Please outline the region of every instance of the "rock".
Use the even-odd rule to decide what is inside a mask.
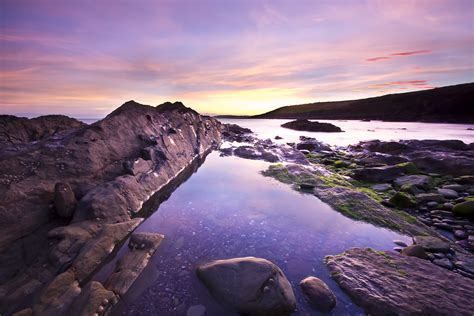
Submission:
[[[112,303],[118,299],[113,292],[105,289],[101,283],[96,281],[91,281],[85,285],[82,290],[81,293],[74,302],[69,310],[68,315],[74,316],[93,315],[96,313],[100,315],[101,314],[107,314],[111,309],[113,304]],[[99,313],[99,309],[101,310]]]
[[[456,183],[457,182],[461,184],[474,184],[474,175],[463,175],[456,179]]]
[[[444,201],[444,199],[442,195],[441,194],[431,193],[420,193],[415,196],[416,200],[420,202],[427,202],[434,201],[438,203],[443,203]]]
[[[343,132],[340,128],[330,123],[326,123],[314,122],[304,119],[299,119],[297,120],[288,122],[281,125],[281,127],[299,131],[320,132]]]
[[[446,258],[441,258],[443,259],[437,259],[433,260],[433,263],[441,267],[451,270],[455,267],[454,266],[450,260]]]
[[[296,149],[301,150],[299,151],[305,150],[310,151],[307,153],[312,152],[317,152],[326,151],[330,152],[332,151],[329,145],[323,143],[313,138],[304,138],[303,140],[296,145]]]
[[[423,247],[426,251],[431,252],[435,252],[446,253],[450,251],[450,247],[449,243],[442,240],[438,238],[431,236],[415,236],[414,239],[415,244]]]
[[[408,184],[424,190],[428,190],[432,187],[432,182],[431,177],[423,175],[407,175],[398,178],[394,180],[394,184],[398,187],[401,187]]]
[[[318,278],[314,277],[308,277],[300,282],[300,286],[305,298],[312,307],[319,311],[327,312],[334,308],[336,304],[336,298],[334,294],[324,282]]]
[[[443,209],[447,211],[452,211],[452,210],[454,206],[452,203],[444,203],[443,205]]]
[[[67,183],[58,182],[60,183],[56,183],[54,190],[54,207],[56,212],[59,216],[65,218],[72,218],[76,204],[76,199],[73,191],[70,185]]]
[[[469,201],[462,202],[454,205],[453,209],[452,210],[455,215],[469,217],[473,217],[474,215],[474,201],[470,200],[472,201],[467,200]]]
[[[66,315],[69,308],[72,303],[81,292],[81,288],[79,287],[79,283],[76,279],[74,273],[70,270],[57,276],[47,287],[43,292],[36,303],[33,308],[33,313],[36,315],[54,316],[61,315]]]
[[[355,179],[360,181],[371,182],[384,182],[391,181],[395,179],[404,173],[403,168],[396,166],[384,166],[380,167],[373,167],[356,169],[352,170],[351,177]]]
[[[459,193],[465,190],[465,186],[464,185],[456,184],[449,184],[451,185],[446,185],[442,186],[442,190],[443,189],[453,190]]]
[[[206,314],[206,310],[205,306],[201,305],[192,305],[194,306],[190,306],[187,311],[186,316],[205,316]]]
[[[397,245],[405,248],[409,246],[403,241],[401,240],[393,240],[393,243]]]
[[[125,161],[123,164],[124,171],[128,174],[132,175],[133,176],[138,175],[143,173],[147,173],[152,171],[153,164],[149,161],[146,160],[142,158],[138,158],[138,159],[131,161]],[[150,157],[151,159],[151,154]]]
[[[160,234],[154,233],[140,232],[138,233],[133,233],[130,238],[129,244],[129,248],[134,249],[148,250],[150,253],[154,253],[164,238],[164,236]]]
[[[30,308],[26,308],[28,309],[24,309],[13,314],[12,316],[32,316],[33,314],[33,310]]]
[[[438,207],[439,203],[438,205],[438,202],[434,201],[430,201],[426,203],[426,206],[430,208],[434,208]]]
[[[462,230],[455,230],[454,232],[454,236],[458,239],[466,239],[468,236],[466,232]]]
[[[458,274],[437,266],[428,261],[386,252],[381,252],[365,248],[353,248],[339,255],[326,257],[326,263],[333,278],[339,285],[352,299],[355,303],[364,308],[365,312],[372,315],[437,315],[441,313],[448,315],[468,315],[472,313],[472,303],[474,299],[474,281]]]
[[[410,245],[402,250],[401,253],[403,255],[420,258],[421,259],[426,260],[429,258],[428,257],[423,247],[419,245]]]
[[[274,139],[276,140],[280,140],[284,138],[283,137],[277,135],[277,137],[276,135]]]
[[[218,301],[242,314],[249,315],[288,315],[295,310],[296,306],[295,296],[289,282],[281,270],[275,265],[268,260],[250,257],[222,260],[218,260],[202,265],[197,268],[197,274],[199,278],[206,286],[210,292]]]
[[[396,192],[388,201],[397,207],[402,208],[408,208],[415,207],[417,204],[415,200],[413,198],[406,194],[402,192]]]
[[[385,183],[383,184],[378,184],[371,186],[371,189],[378,192],[383,192],[387,191],[392,188],[391,184]]]
[[[458,194],[456,191],[450,189],[440,188],[436,191],[445,198],[449,199],[453,199],[458,198],[459,195]]]

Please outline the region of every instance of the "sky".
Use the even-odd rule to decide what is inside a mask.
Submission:
[[[63,114],[79,118],[100,118],[130,99],[144,104],[157,105],[167,101],[180,101],[202,113],[211,114],[259,114],[281,106],[321,101],[353,99],[432,88],[474,81],[474,0],[422,0],[320,1],[198,0],[191,1],[131,0],[0,0],[0,113],[33,117],[46,114]]]

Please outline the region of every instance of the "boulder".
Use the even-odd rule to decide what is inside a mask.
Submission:
[[[123,166],[125,173],[132,175],[137,175],[143,173],[147,173],[151,171],[153,166],[153,164],[147,160],[146,160],[142,158],[138,158],[138,159],[130,161],[124,161]]]
[[[459,197],[459,195],[457,191],[450,189],[444,188],[440,188],[436,191],[445,198],[450,199],[455,199]]]
[[[309,303],[312,307],[319,311],[327,312],[334,308],[336,304],[336,298],[334,294],[327,285],[321,279],[314,277],[308,277],[300,282],[300,286],[305,298]]]
[[[322,123],[314,121],[310,121],[306,119],[300,119],[292,121],[282,124],[281,127],[299,131],[320,132],[343,132],[340,128],[330,123]]]
[[[444,198],[441,194],[433,193],[420,193],[415,196],[416,200],[420,202],[427,202],[434,201],[439,203],[443,203],[444,202]]]
[[[415,236],[414,239],[414,243],[424,248],[425,251],[431,252],[446,253],[450,251],[450,244],[436,237],[430,236]]]
[[[455,215],[469,217],[474,217],[474,202],[473,200],[469,200],[454,205],[452,211]]]
[[[415,207],[417,204],[415,200],[410,196],[402,192],[396,192],[388,201],[397,207],[402,208],[408,208]]]
[[[54,193],[54,207],[57,214],[61,217],[66,218],[72,218],[76,204],[76,198],[72,189],[69,183],[64,183],[60,182],[55,184]]]
[[[333,278],[346,293],[351,297],[354,302],[363,308],[368,315],[472,315],[472,303],[474,299],[474,281],[433,264],[429,261],[393,253],[373,250],[369,248],[353,248],[339,255],[326,257],[326,263]]]
[[[412,185],[424,190],[429,190],[432,186],[432,181],[431,177],[424,175],[407,175],[394,179],[394,183],[397,187],[401,187],[408,184],[408,185]]]
[[[85,285],[82,289],[81,293],[74,302],[69,310],[68,315],[75,316],[82,316],[98,314],[99,315],[103,315],[109,312],[114,304],[118,299],[115,294],[111,291],[105,289],[101,283],[96,281],[91,281]]]
[[[378,192],[382,192],[387,191],[392,188],[391,184],[385,183],[383,184],[378,184],[371,186],[371,189]]]
[[[428,256],[425,251],[423,247],[419,245],[410,245],[410,246],[403,248],[403,250],[401,252],[402,255],[411,256],[411,257],[415,257],[426,260],[428,259]]]
[[[220,302],[241,314],[248,315],[259,315],[263,316],[268,315],[288,315],[296,309],[296,302],[292,287],[280,268],[268,260],[254,257],[245,257],[243,258],[237,258],[213,261],[202,265],[197,268],[197,275],[214,297]]]
[[[403,168],[398,166],[383,166],[381,167],[373,167],[354,169],[352,172],[351,177],[355,179],[360,181],[380,183],[378,182],[387,182],[391,181],[404,174]]]

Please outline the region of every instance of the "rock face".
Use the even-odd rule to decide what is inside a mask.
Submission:
[[[435,265],[428,261],[412,257],[399,255],[394,253],[376,251],[364,248],[353,248],[339,255],[326,257],[326,263],[332,276],[339,285],[356,303],[364,308],[368,314],[377,315],[472,315],[472,303],[474,299],[474,281]]]
[[[199,278],[206,286],[213,296],[220,302],[243,315],[276,315],[289,315],[296,307],[295,297],[293,291],[289,282],[283,273],[276,265],[265,259],[250,257],[222,260],[218,260],[199,266],[197,270],[197,274]]]
[[[317,310],[325,312],[329,311],[335,307],[336,303],[336,298],[334,294],[324,282],[318,278],[314,277],[308,277],[300,282],[300,287],[304,294],[307,301]]]
[[[282,127],[290,129],[299,131],[320,132],[343,132],[340,128],[330,123],[326,123],[314,122],[304,119],[299,119],[297,120],[285,123],[281,125]]]
[[[141,207],[153,194],[164,188],[189,166],[219,144],[221,140],[221,124],[213,118],[202,116],[178,102],[155,107],[144,105],[129,100],[102,120],[90,125],[72,122],[68,128],[40,137],[34,142],[26,136],[17,142],[7,142],[0,153],[0,226],[2,232],[0,239],[0,261],[16,264],[1,265],[0,274],[0,312],[10,313],[15,311],[18,296],[13,289],[22,289],[33,295],[38,292],[60,273],[73,273],[72,278],[82,286],[111,254],[117,245],[133,231],[142,220],[136,213],[140,211],[147,212]],[[61,217],[72,218],[72,222],[67,226]],[[55,123],[61,126],[63,118]],[[74,281],[68,285],[74,289]]]

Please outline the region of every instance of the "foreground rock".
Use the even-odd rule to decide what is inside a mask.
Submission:
[[[320,132],[343,132],[340,128],[330,123],[326,123],[314,122],[304,119],[299,119],[297,120],[285,123],[281,125],[282,127],[290,129],[299,131]]]
[[[318,278],[314,277],[308,277],[300,282],[300,286],[304,294],[306,299],[310,304],[313,307],[318,310],[323,312],[327,312],[334,308],[336,304],[336,298],[334,294],[324,282]]]
[[[131,101],[124,104],[102,120],[91,125],[77,124],[71,119],[68,128],[59,128],[60,131],[40,137],[32,143],[30,137],[22,137],[22,141],[6,143],[0,152],[0,217],[0,262],[4,263],[0,270],[0,312],[7,314],[16,311],[23,292],[33,301],[37,301],[37,297],[51,282],[55,282],[58,274],[72,271],[74,279],[82,286],[113,253],[119,243],[132,232],[142,220],[136,213],[148,211],[142,206],[150,197],[164,188],[195,161],[199,160],[221,142],[221,124],[213,118],[202,116],[178,102],[152,107]],[[56,124],[63,124],[62,117]]]
[[[206,286],[213,296],[220,302],[243,315],[272,315],[276,316],[281,315],[289,315],[296,307],[295,297],[293,291],[289,282],[283,273],[276,265],[265,259],[250,257],[222,260],[218,260],[199,266],[197,270],[197,274],[199,278]]]
[[[326,257],[326,263],[332,276],[342,289],[359,305],[363,307],[368,314],[379,315],[468,315],[472,314],[472,303],[474,299],[474,281],[435,265],[425,260],[393,253],[375,251],[371,249],[359,248],[353,248],[339,255]]]

